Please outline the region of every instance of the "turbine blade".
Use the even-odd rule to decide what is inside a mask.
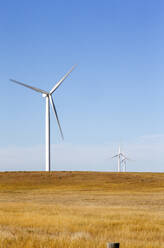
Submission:
[[[120,155],[116,155],[112,157],[111,158],[119,157],[118,156]]]
[[[50,100],[54,113],[56,117],[60,132],[62,139],[64,140],[63,132],[62,131],[58,116],[54,102],[51,95],[49,95]]]
[[[131,159],[130,158],[125,156],[125,155],[121,153],[121,154],[124,158],[124,160],[133,160]]]
[[[120,153],[120,155],[127,159],[127,157],[122,153]]]
[[[73,70],[76,66],[76,65],[72,67],[71,70],[66,73],[58,82],[52,89],[50,92],[51,95],[60,85],[68,76]]]
[[[47,95],[49,93],[45,91],[35,87],[31,86],[28,85],[18,81],[11,79],[9,80],[11,81],[18,84],[31,89],[33,90]]]

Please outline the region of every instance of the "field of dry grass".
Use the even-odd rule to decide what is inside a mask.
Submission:
[[[107,242],[120,242],[122,248],[164,248],[164,173],[113,173],[79,172],[6,172],[0,174],[0,248],[59,248],[105,248]]]

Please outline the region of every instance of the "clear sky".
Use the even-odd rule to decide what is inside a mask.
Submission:
[[[0,83],[1,87],[0,108],[0,170],[44,170],[44,154],[45,102],[41,95],[8,81],[10,77],[49,91],[53,86],[74,64],[79,64],[69,77],[54,94],[54,98],[65,137],[64,143],[61,140],[58,128],[52,111],[51,115],[52,170],[115,170],[117,161],[113,161],[109,158],[117,152],[119,143],[125,153],[134,160],[127,164],[129,171],[164,171],[164,55],[164,0],[127,0],[77,1],[73,0],[47,1],[18,0],[12,1],[7,0],[1,2],[0,13]]]

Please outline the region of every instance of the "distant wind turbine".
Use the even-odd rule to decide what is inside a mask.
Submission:
[[[50,151],[50,102],[56,118],[62,139],[64,139],[63,133],[61,127],[58,116],[56,108],[53,100],[52,95],[57,89],[60,85],[68,76],[73,70],[76,67],[74,66],[73,66],[70,71],[67,72],[55,85],[51,90],[50,92],[45,91],[41,89],[34,87],[18,81],[11,79],[9,80],[20,85],[31,89],[37,92],[42,93],[42,96],[45,98],[46,102],[45,125],[45,157],[46,171],[50,171],[51,170]]]
[[[121,159],[123,160],[121,161],[123,166],[123,172],[126,172],[126,163],[128,159],[127,158],[123,158],[125,159]]]
[[[121,154],[121,150],[119,145],[118,153],[119,154],[117,154],[111,158],[115,158],[118,157],[118,172],[122,172],[121,171],[122,160],[125,158],[126,158],[122,152]]]
[[[122,164],[123,173],[124,171],[125,173],[127,168],[126,167],[127,161],[130,161],[128,160],[133,161],[135,160],[130,159],[125,156],[124,157],[121,162]]]

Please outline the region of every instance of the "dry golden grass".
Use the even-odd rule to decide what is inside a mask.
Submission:
[[[122,248],[164,248],[164,173],[113,173],[79,172],[7,172],[5,173],[0,173],[0,248],[59,248],[105,248],[107,242],[120,242]]]

